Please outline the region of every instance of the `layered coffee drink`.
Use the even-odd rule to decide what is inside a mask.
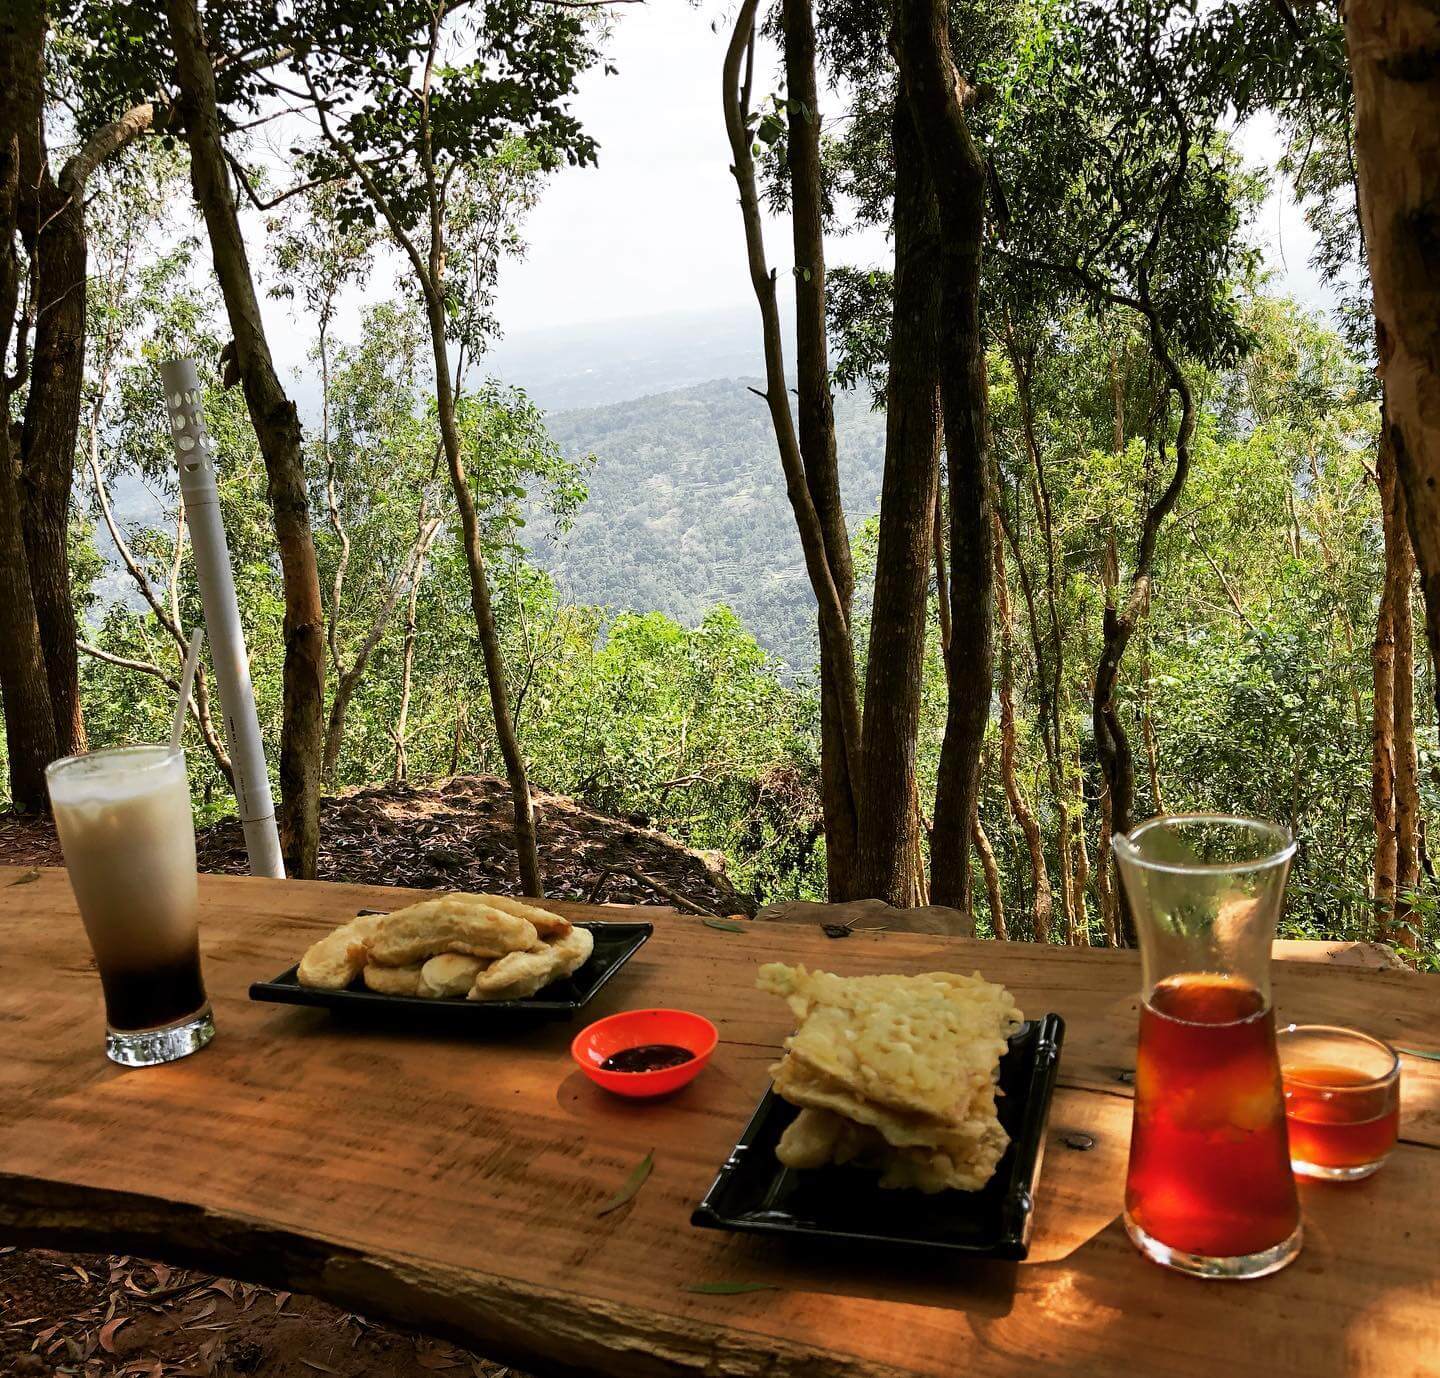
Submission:
[[[201,975],[198,944],[198,893],[194,828],[183,751],[162,745],[100,751],[55,762],[47,772],[51,803],[72,887],[96,958],[107,1010],[107,1053],[118,1062],[136,1066],[168,1061],[199,1049],[214,1033]]]

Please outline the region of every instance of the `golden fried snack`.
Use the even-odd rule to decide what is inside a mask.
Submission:
[[[426,998],[445,998],[462,997],[468,994],[478,974],[490,965],[490,960],[465,954],[445,953],[430,958],[419,967],[419,994]]]
[[[1023,1017],[1007,990],[976,975],[967,977],[944,973],[845,977],[770,962],[760,969],[758,988],[785,997],[801,1023],[785,1047],[815,1070],[866,1100],[905,1114],[927,1115],[960,1126],[989,1099],[991,1106],[998,1062]]]
[[[421,969],[418,963],[401,966],[386,966],[369,961],[363,969],[363,980],[366,988],[379,994],[414,996],[421,994]]]
[[[475,896],[454,894],[412,905],[387,916],[370,946],[370,961],[396,967],[418,962],[445,951],[487,958],[495,958],[534,947],[540,941],[533,925],[526,919],[497,910]]]
[[[758,987],[785,998],[800,1021],[782,1061],[771,1069],[776,1094],[802,1109],[777,1146],[777,1157],[788,1166],[804,1168],[851,1161],[881,1171],[881,1186],[911,1187],[930,1192],[948,1188],[979,1189],[991,1178],[1008,1143],[995,1107],[999,1060],[1022,1017],[1008,991],[981,978],[950,975],[844,977],[771,963],[761,968]]]
[[[300,984],[314,988],[340,990],[350,985],[366,965],[369,946],[384,916],[364,915],[344,924],[309,947],[299,963],[297,976]]]
[[[572,925],[569,920],[559,915],[521,900],[510,897],[485,894],[478,897],[491,907],[514,916],[525,919],[533,925],[540,939],[547,942],[563,937],[571,931]]]
[[[573,973],[589,958],[593,949],[593,936],[588,929],[573,926],[570,932],[552,943],[541,945],[529,951],[512,953],[500,958],[477,976],[468,998],[477,1001],[522,999],[534,994],[548,985]]]

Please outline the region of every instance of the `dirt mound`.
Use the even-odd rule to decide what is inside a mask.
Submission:
[[[512,833],[511,800],[506,782],[491,776],[456,776],[422,788],[405,784],[368,788],[323,801],[318,877],[324,880],[518,893],[519,873]],[[719,855],[696,851],[641,823],[601,814],[567,797],[535,789],[533,803],[547,895],[559,899],[645,903],[680,902],[716,913],[754,912],[754,899],[737,893],[726,878]],[[203,871],[242,873],[248,868],[239,821],[228,818],[205,830],[199,840],[200,866]]]
[[[519,893],[509,793],[505,781],[489,776],[459,776],[422,787],[400,784],[369,788],[322,800],[319,879],[345,882]],[[694,850],[637,819],[622,820],[594,811],[568,797],[535,790],[534,807],[547,895],[559,899],[665,904],[717,914],[754,913],[756,901],[732,888],[719,855]],[[0,862],[19,865],[60,865],[60,852],[50,820],[0,814]],[[243,874],[248,868],[240,824],[232,816],[198,832],[199,867],[205,872]]]

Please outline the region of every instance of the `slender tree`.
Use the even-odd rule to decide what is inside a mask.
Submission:
[[[575,75],[594,58],[583,16],[533,0],[493,0],[463,33],[446,5],[403,7],[374,30],[361,23],[340,45],[316,45],[301,56],[303,80],[324,140],[312,158],[318,177],[343,178],[342,221],[373,219],[384,225],[408,264],[422,296],[434,364],[433,382],[438,424],[458,514],[495,731],[510,786],[521,887],[526,894],[543,895],[528,770],[514,726],[509,679],[501,646],[478,509],[457,418],[459,371],[451,354],[458,320],[462,326],[459,347],[473,350],[482,322],[462,304],[451,265],[457,200],[490,207],[502,223],[512,218],[517,187],[504,175],[506,140],[528,148],[534,161],[516,171],[593,160],[595,148],[567,110]],[[468,283],[471,292],[492,290],[499,254],[483,255],[483,281]],[[409,69],[410,54],[418,54],[418,71]],[[357,78],[373,85],[357,92]],[[486,182],[498,167],[500,179]]]
[[[207,227],[214,265],[232,332],[231,357],[266,464],[285,598],[284,708],[280,748],[281,838],[288,872],[297,876],[314,876],[319,842],[319,802],[324,734],[325,624],[311,527],[300,420],[275,371],[232,190],[211,48],[194,0],[166,0],[181,123],[190,151],[192,191]]]

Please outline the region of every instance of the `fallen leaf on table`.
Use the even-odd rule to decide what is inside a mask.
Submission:
[[[653,1171],[654,1159],[653,1150],[646,1154],[634,1168],[622,1186],[613,1197],[597,1210],[596,1215],[603,1216],[618,1209],[633,1199]]]
[[[755,1282],[715,1282],[711,1283],[687,1284],[681,1289],[689,1292],[708,1295],[734,1295],[767,1290],[780,1290],[775,1284]]]
[[[130,1318],[125,1316],[120,1316],[106,1322],[99,1331],[99,1346],[107,1353],[112,1354],[116,1352],[114,1345],[114,1337],[117,1332]]]
[[[36,869],[30,869],[23,873],[9,884],[12,887],[32,883],[39,880],[42,874],[40,870]]]
[[[742,924],[727,919],[713,918],[706,918],[701,920],[705,926],[727,932],[743,933],[745,929]]]

